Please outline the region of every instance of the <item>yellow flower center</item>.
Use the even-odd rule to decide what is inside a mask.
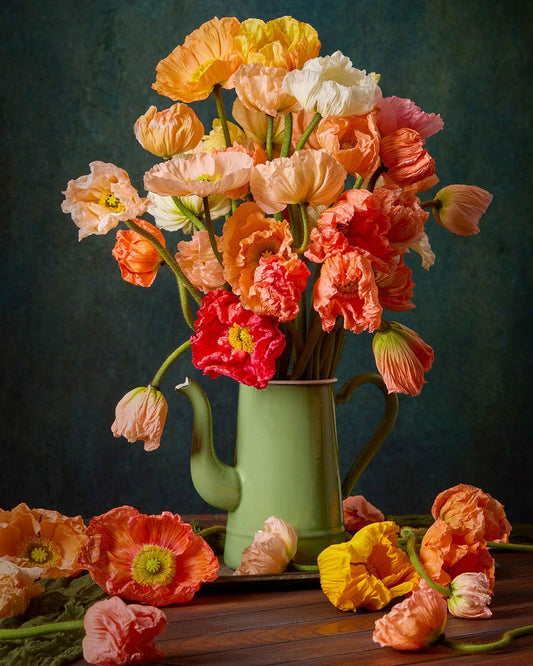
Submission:
[[[216,182],[222,178],[222,174],[209,175],[211,174],[202,174],[195,179],[197,181],[212,182]]]
[[[133,578],[139,584],[152,587],[156,585],[167,585],[173,580],[176,570],[176,559],[174,553],[169,549],[154,545],[147,545],[144,546],[139,550],[134,559],[132,564],[131,571]]]
[[[243,327],[234,322],[229,332],[228,338],[231,345],[235,350],[242,350],[250,354],[254,352],[255,344],[252,336],[249,327]]]
[[[33,538],[25,541],[22,545],[21,552],[22,557],[29,561],[30,565],[35,566],[55,566],[61,560],[61,552],[58,546],[50,540],[46,539]]]
[[[125,210],[125,207],[120,200],[113,194],[109,191],[103,191],[99,201],[99,205],[103,207],[111,210],[114,212],[121,212]]]
[[[217,59],[213,58],[213,59],[208,60],[197,67],[191,75],[190,80],[195,82],[199,82],[202,77],[207,70]]]

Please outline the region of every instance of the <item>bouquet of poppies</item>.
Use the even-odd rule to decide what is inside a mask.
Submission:
[[[433,361],[433,350],[412,329],[383,317],[383,311],[403,311],[414,308],[412,272],[405,259],[418,254],[426,270],[435,262],[425,226],[431,211],[439,224],[459,235],[472,235],[493,196],[476,186],[448,185],[424,202],[418,195],[438,183],[433,159],[425,148],[425,140],[444,127],[439,115],[422,111],[412,100],[382,96],[379,74],[358,69],[339,51],[321,57],[319,36],[313,27],[287,16],[266,23],[258,19],[214,18],[198,28],[157,65],[154,90],[177,103],[164,110],[151,106],[134,124],[135,138],[160,161],[143,175],[147,198],[138,195],[126,172],[112,163],[91,162],[90,173],[68,183],[62,207],[79,227],[79,240],[93,234],[105,234],[123,221],[127,228],[118,231],[113,253],[125,281],[148,288],[164,265],[176,276],[183,315],[193,333],[167,358],[148,385],[130,391],[118,404],[113,434],[144,440],[146,450],[158,447],[168,406],[158,386],[172,362],[190,347],[194,366],[213,378],[224,375],[261,389],[271,380],[323,379],[335,376],[347,331],[372,333],[376,364],[389,391],[418,395]],[[190,105],[213,95],[218,115],[208,133]],[[228,94],[221,89],[235,91],[231,121],[227,118]],[[175,231],[179,241],[164,238]],[[155,224],[141,216],[151,214]]]

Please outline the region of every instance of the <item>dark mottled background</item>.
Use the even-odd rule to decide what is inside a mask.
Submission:
[[[413,98],[424,110],[443,114],[445,130],[427,141],[442,183],[478,184],[495,195],[479,236],[459,239],[430,221],[428,229],[437,262],[429,272],[422,270],[417,255],[410,255],[416,284],[416,310],[394,317],[414,329],[435,349],[435,364],[419,398],[400,396],[400,413],[394,431],[356,488],[386,512],[428,512],[436,493],[459,482],[476,484],[504,502],[511,520],[531,520],[531,412],[529,394],[531,370],[531,169],[530,20],[524,3],[451,0],[303,2],[186,2],[146,0],[3,2],[0,13],[3,85],[2,149],[2,351],[0,506],[7,509],[19,502],[73,514],[93,515],[127,502],[146,512],[206,510],[191,484],[188,463],[192,416],[188,402],[172,389],[187,373],[198,379],[188,357],[180,359],[162,384],[169,401],[169,417],[161,447],[151,454],[110,434],[115,404],[127,390],[148,382],[159,364],[188,334],[179,315],[174,279],[162,271],[149,291],[123,282],[111,253],[115,233],[77,241],[77,227],[59,208],[67,181],[87,173],[91,160],[110,161],[126,169],[139,189],[144,171],[155,161],[135,142],[131,125],[152,103],[163,109],[172,103],[151,90],[155,66],[193,29],[216,14],[269,19],[288,13],[317,27],[324,55],[340,48],[358,67],[382,73],[383,94]],[[343,471],[377,421],[382,408],[380,394],[370,386],[338,412]],[[235,382],[200,378],[213,403],[218,451],[223,459],[230,462],[234,436]],[[370,335],[348,337],[339,378],[374,369]],[[205,122],[214,115],[214,102],[210,100],[192,105]]]

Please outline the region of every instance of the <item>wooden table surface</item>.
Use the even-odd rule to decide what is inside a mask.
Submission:
[[[441,646],[422,652],[401,652],[388,648],[381,648],[372,641],[373,623],[387,611],[373,612],[360,610],[356,613],[340,611],[331,605],[319,587],[318,580],[297,580],[284,583],[213,583],[205,585],[188,605],[164,607],[169,623],[167,629],[155,642],[167,652],[167,657],[154,663],[162,665],[265,665],[269,664],[354,665],[398,666],[403,664],[452,663],[456,666],[463,664],[492,664],[502,666],[533,666],[533,636],[518,637],[504,650],[483,655],[466,655]],[[533,555],[529,553],[493,553],[497,563],[495,593],[491,606],[493,617],[487,620],[467,620],[449,616],[446,635],[457,640],[484,642],[497,639],[504,630],[533,623]],[[87,664],[81,659],[77,665]]]

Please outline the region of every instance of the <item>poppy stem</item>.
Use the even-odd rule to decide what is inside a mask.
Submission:
[[[506,543],[492,542],[488,541],[490,542],[486,542],[486,546],[494,550],[505,551],[531,552],[533,551],[533,544]]]
[[[268,115],[267,133],[266,138],[266,150],[267,158],[270,162],[272,159],[272,144],[273,136],[274,120],[274,116]]]
[[[295,380],[299,379],[302,375],[312,354],[321,332],[322,328],[320,319],[317,319],[312,326],[303,349],[298,359],[295,367],[290,379]]]
[[[447,586],[442,586],[433,581],[426,572],[415,551],[414,545],[416,540],[415,534],[409,528],[403,528],[400,535],[406,539],[405,548],[413,566],[422,579],[423,579],[435,590],[440,593],[443,597],[447,598],[451,596],[451,588]]]
[[[191,347],[191,343],[189,339],[183,343],[167,357],[154,376],[150,384],[153,388],[158,389],[161,381],[164,375],[175,360],[184,352]]]
[[[172,200],[178,209],[192,224],[197,230],[204,230],[205,227],[199,218],[182,202],[180,198],[176,196],[172,196]]]
[[[377,181],[381,174],[387,171],[387,167],[384,166],[384,165],[380,165],[382,166],[378,167],[371,177],[368,184],[367,189],[372,193],[374,189]]]
[[[295,150],[297,151],[303,148],[309,137],[322,118],[321,114],[318,111],[313,117],[309,124],[302,135],[296,146]]]
[[[232,143],[231,139],[225,111],[223,98],[220,84],[215,84],[214,88],[214,92],[215,100],[217,111],[221,124],[226,145],[226,147],[231,147]]]
[[[183,284],[178,280],[177,281],[180,298],[182,313],[186,322],[191,330],[195,331],[195,326],[193,317],[188,298],[188,294]]]
[[[84,620],[73,620],[62,622],[52,623],[28,627],[23,627],[11,629],[0,629],[0,641],[5,640],[12,640],[26,638],[51,633],[75,630],[79,630],[84,628]]]
[[[309,225],[307,215],[304,204],[300,203],[298,204],[300,211],[302,223],[303,237],[300,246],[294,250],[298,254],[303,254],[306,250],[309,243]]]
[[[292,132],[293,124],[292,113],[285,114],[284,127],[284,136],[280,156],[283,157],[287,157],[289,156],[292,138]]]
[[[499,640],[484,644],[466,643],[461,643],[448,639],[443,635],[438,639],[437,643],[461,652],[472,653],[481,653],[503,648],[509,644],[513,638],[526,635],[533,634],[533,625],[528,625],[520,627],[504,632],[502,636]]]
[[[212,534],[226,534],[226,525],[215,525],[210,527],[203,529],[197,532],[197,536],[204,538]]]
[[[205,217],[206,227],[209,237],[211,247],[215,256],[219,263],[223,266],[223,259],[221,254],[217,246],[217,242],[214,233],[213,224],[211,218],[209,204],[209,197],[203,197],[203,201]]]

